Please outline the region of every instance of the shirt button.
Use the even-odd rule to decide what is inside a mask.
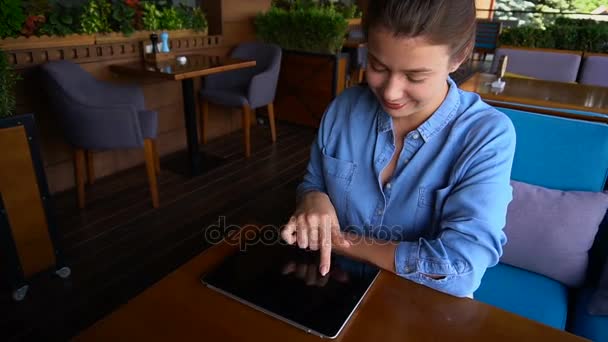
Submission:
[[[382,215],[383,214],[383,210],[382,209],[378,209],[377,211],[377,215]]]
[[[418,133],[414,133],[412,137],[415,141],[416,140],[420,138],[420,135]]]
[[[391,183],[387,183],[386,186],[387,189],[391,189],[392,185]]]

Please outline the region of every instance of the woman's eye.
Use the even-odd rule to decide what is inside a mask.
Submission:
[[[425,79],[423,78],[414,78],[408,77],[408,80],[413,83],[421,83],[425,81]]]
[[[383,67],[372,61],[369,62],[371,69],[373,69],[374,71],[381,72],[387,70]]]

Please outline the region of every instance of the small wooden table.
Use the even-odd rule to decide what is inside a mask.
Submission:
[[[350,38],[352,39],[347,39],[344,41],[343,48],[357,48],[366,47],[367,45],[367,41],[363,39],[358,39]]]
[[[199,255],[79,335],[75,340],[92,341],[129,340],[134,341],[167,340],[234,341],[320,341],[318,337],[310,334],[205,287],[199,280],[201,274],[218,264],[224,258],[236,250],[238,243],[228,243],[224,241]],[[336,341],[542,341],[583,341],[584,339],[468,298],[455,298],[403,279],[388,272],[382,271]],[[256,231],[255,227],[249,226],[246,231]]]
[[[196,113],[195,109],[196,105],[193,82],[193,78],[233,70],[244,68],[254,67],[257,63],[252,60],[243,60],[217,56],[201,55],[188,55],[185,63],[181,64],[174,60],[156,64],[145,63],[144,61],[125,64],[110,65],[110,70],[116,73],[137,76],[162,78],[169,80],[181,81],[187,139],[188,152],[190,164],[190,171],[192,176],[199,175],[202,171],[202,165],[198,142],[198,131],[196,123]]]
[[[459,87],[464,90],[478,93],[483,99],[532,106],[536,106],[551,109],[561,109],[592,112],[602,114],[608,114],[608,87],[602,87],[571,83],[509,77],[503,79],[506,83],[505,88],[501,91],[494,89],[489,85],[497,78],[494,74],[476,73]]]

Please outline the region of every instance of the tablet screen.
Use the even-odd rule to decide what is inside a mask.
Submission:
[[[379,270],[374,266],[338,255],[332,255],[331,271],[323,278],[318,271],[319,252],[301,250],[296,247],[277,243],[272,245],[259,244],[238,252],[226,259],[212,271],[202,276],[201,280],[210,287],[255,308],[307,331],[321,336],[333,338],[337,336],[375,279]]]

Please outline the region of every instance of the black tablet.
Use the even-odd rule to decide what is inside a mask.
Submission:
[[[260,244],[246,248],[230,256],[208,273],[202,275],[201,281],[209,287],[245,304],[308,332],[322,337],[336,338],[378,275],[379,269],[372,265],[337,255],[332,255],[332,265],[329,274],[323,277],[318,271],[319,253],[305,250],[279,243],[270,245]]]

